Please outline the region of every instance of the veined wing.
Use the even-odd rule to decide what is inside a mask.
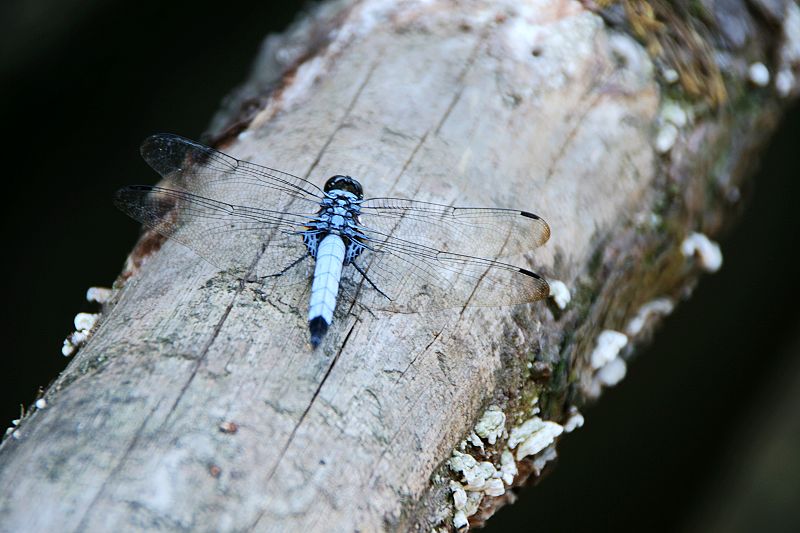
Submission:
[[[311,214],[299,214],[254,207],[230,204],[177,189],[143,185],[122,187],[114,196],[115,205],[128,215],[161,234],[183,244],[214,265],[243,279],[253,279],[282,273],[307,253],[299,233]]]
[[[365,271],[367,279],[361,286],[361,301],[371,308],[400,312],[415,312],[423,310],[459,307],[467,305],[482,306],[496,306],[529,303],[546,297],[549,293],[549,286],[543,278],[534,272],[498,261],[445,251],[364,227],[363,235],[369,249],[356,259],[356,264]]]
[[[185,245],[222,270],[229,270],[241,277],[259,277],[276,275],[306,253],[298,232],[319,208],[319,199],[323,193],[316,185],[302,178],[270,168],[239,160],[206,146],[172,134],[157,134],[146,139],[141,146],[141,154],[151,167],[164,176],[164,186],[129,186],[117,192],[115,202],[120,209],[150,228]]]
[[[382,235],[396,235],[423,247],[456,254],[496,259],[495,258],[522,254],[544,244],[550,238],[550,228],[542,218],[532,213],[513,209],[456,207],[439,204],[394,198],[372,198],[364,201],[361,207],[364,226]]]
[[[147,138],[140,147],[140,154],[150,166],[165,178],[167,187],[174,187],[226,203],[238,205],[261,205],[277,211],[316,211],[323,192],[319,187],[307,180],[278,170],[237,159],[214,149],[173,134],[157,134]]]

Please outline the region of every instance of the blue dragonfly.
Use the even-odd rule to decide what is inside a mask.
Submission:
[[[318,346],[331,325],[338,300],[350,299],[370,309],[406,313],[466,306],[500,306],[522,304],[540,300],[550,294],[547,282],[533,271],[497,260],[502,256],[524,253],[544,244],[550,237],[550,226],[536,214],[516,209],[459,207],[401,198],[364,198],[362,186],[355,178],[341,174],[330,177],[322,188],[308,180],[275,169],[236,159],[199,143],[171,134],[156,134],[144,140],[140,151],[146,162],[164,178],[161,185],[134,185],[124,187],[114,194],[117,207],[147,227],[188,247],[207,262],[245,281],[266,284],[278,289],[311,282],[308,322],[312,347]]]

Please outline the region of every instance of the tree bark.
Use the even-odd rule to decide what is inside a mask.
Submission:
[[[479,524],[513,496],[509,489],[540,475],[562,435],[581,425],[580,407],[622,377],[635,345],[646,339],[657,319],[688,293],[702,271],[718,267],[712,238],[739,204],[740,188],[782,110],[798,92],[800,8],[780,0],[709,2],[691,17],[675,3],[630,1],[603,6],[569,1],[392,2],[365,0],[324,3],[282,36],[268,38],[249,81],[232,96],[209,129],[215,144],[232,155],[304,176],[320,184],[332,173],[357,175],[369,196],[401,196],[452,204],[515,207],[540,213],[553,229],[549,244],[517,262],[563,284],[571,297],[524,306],[408,315],[378,315],[357,307],[342,310],[320,349],[309,349],[304,308],[284,305],[279,297],[263,303],[254,288],[221,275],[180,245],[146,232],[133,252],[87,344],[45,395],[46,407],[32,410],[0,448],[3,529],[11,531],[184,530],[328,531],[428,530]]]

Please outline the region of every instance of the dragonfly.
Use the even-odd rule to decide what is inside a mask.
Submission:
[[[141,143],[141,157],[164,178],[158,185],[129,185],[115,192],[114,205],[146,227],[189,248],[208,263],[245,281],[288,290],[296,284],[311,284],[308,312],[309,341],[315,349],[331,326],[338,300],[348,299],[375,310],[405,313],[471,306],[503,306],[530,303],[549,296],[547,280],[533,271],[500,261],[505,256],[526,253],[547,242],[551,228],[539,215],[523,210],[486,207],[459,207],[409,199],[384,197],[365,198],[361,184],[353,177],[338,174],[328,178],[322,188],[305,178],[238,159],[204,145],[173,134],[155,134]]]

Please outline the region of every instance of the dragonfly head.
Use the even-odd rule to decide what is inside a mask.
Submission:
[[[356,179],[349,176],[339,175],[334,175],[326,181],[324,188],[324,192],[329,193],[329,194],[337,190],[348,192],[356,196],[358,200],[363,199],[363,190],[361,184]]]

